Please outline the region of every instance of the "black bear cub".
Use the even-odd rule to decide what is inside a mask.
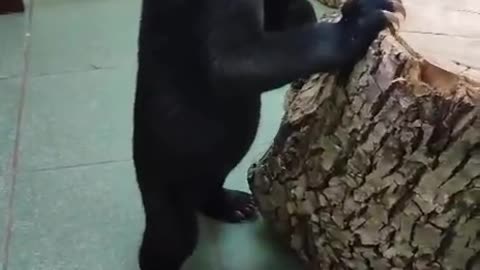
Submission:
[[[136,174],[146,216],[146,225],[139,253],[140,270],[179,270],[193,252],[197,242],[198,231],[196,214],[200,213],[225,222],[240,222],[256,219],[257,213],[251,194],[223,188],[226,177],[246,154],[255,137],[259,122],[262,93],[317,72],[331,72],[350,68],[363,57],[378,34],[390,24],[399,24],[394,13],[404,11],[399,0],[351,0],[342,7],[342,20],[337,23],[317,23],[313,8],[307,0],[143,0],[140,26],[137,81],[134,114],[133,154]]]

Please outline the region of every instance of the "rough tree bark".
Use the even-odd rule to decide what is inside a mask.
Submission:
[[[265,220],[281,233],[311,269],[397,269],[437,269],[480,270],[480,71],[480,1],[421,0],[403,0],[408,13],[400,35],[382,34],[375,43],[364,60],[356,66],[346,85],[340,83],[336,75],[317,74],[305,82],[294,84],[286,96],[285,112],[280,129],[270,149],[249,171],[249,184]]]

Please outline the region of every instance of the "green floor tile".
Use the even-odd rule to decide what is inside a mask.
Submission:
[[[9,192],[8,190],[10,186],[9,185],[6,178],[0,175],[0,247],[3,247],[7,238],[6,232],[6,228],[9,212],[7,211],[8,207],[9,199]],[[1,267],[3,266],[4,262],[4,254],[0,252],[0,269],[2,269]]]
[[[8,270],[134,270],[136,266],[136,250],[138,246],[143,224],[143,218],[139,195],[134,180],[132,166],[128,161],[106,165],[22,174],[17,179],[14,207],[15,218],[9,261]]]
[[[302,266],[295,254],[280,240],[274,236],[264,224],[260,221],[254,223],[236,224],[227,224],[219,222],[200,216],[200,237],[198,246],[193,255],[186,263],[183,270],[267,270],[275,269],[280,270],[302,270]]]
[[[253,224],[229,225],[222,225],[217,232],[217,243],[219,247],[219,260],[224,270],[283,270],[304,270],[303,266],[296,255],[279,239],[261,222],[251,223]]]
[[[0,175],[4,174],[6,169],[10,164],[11,156],[13,149],[18,109],[20,98],[20,79],[6,79],[4,80],[0,80]]]
[[[33,74],[48,74],[116,66],[134,63],[136,55],[137,36],[140,11],[140,0],[134,0],[43,0],[34,2],[32,38],[32,66],[31,70]]]
[[[25,30],[25,18],[23,14],[11,14],[9,15],[0,15],[0,79],[19,75],[23,70],[23,54]]]
[[[27,98],[21,145],[21,155],[20,170],[29,170],[64,167],[113,160],[124,160],[131,159],[131,138],[132,134],[134,82],[135,73],[134,66],[130,68],[101,70],[44,76],[31,79]]]

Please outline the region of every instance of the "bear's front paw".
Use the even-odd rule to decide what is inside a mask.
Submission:
[[[338,24],[344,34],[341,40],[341,44],[343,51],[348,52],[346,56],[346,66],[351,67],[365,55],[369,47],[378,36],[379,33],[388,27],[399,28],[400,20],[398,14],[406,16],[405,8],[400,0],[348,0],[342,7],[342,17]]]
[[[398,29],[400,21],[396,14],[401,14],[405,19],[406,15],[406,11],[401,1],[402,0],[347,0],[342,7],[342,17],[345,22],[354,22],[357,20],[365,19],[371,16],[377,16],[382,17],[383,21],[382,25],[382,29],[389,25],[395,26],[394,28]],[[379,14],[381,12],[383,16]]]

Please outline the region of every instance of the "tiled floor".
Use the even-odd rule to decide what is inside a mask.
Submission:
[[[0,260],[1,270],[136,270],[136,254],[143,226],[143,214],[132,168],[130,147],[132,106],[135,70],[136,35],[138,24],[139,0],[31,0],[32,18],[25,14],[0,16]],[[202,218],[200,245],[185,269],[253,270],[274,269],[301,269],[295,257],[268,233],[268,229],[261,223],[238,225],[224,225]],[[261,130],[252,150],[228,179],[229,186],[246,190],[245,174],[249,164],[260,156],[271,141],[281,118],[284,89],[265,94]]]

